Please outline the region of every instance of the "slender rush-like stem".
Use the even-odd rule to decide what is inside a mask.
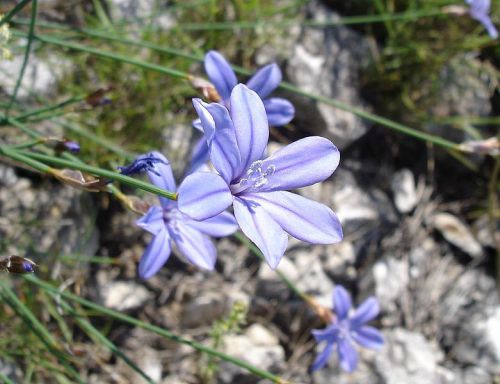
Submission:
[[[43,154],[26,151],[18,151],[9,149],[10,152],[16,152],[30,158],[38,160],[55,165],[63,167],[82,171],[91,174],[121,182],[129,185],[167,198],[171,200],[177,200],[177,194],[157,187],[152,184],[112,171],[88,165],[83,163]]]
[[[188,75],[187,73],[170,68],[121,55],[76,43],[65,41],[54,37],[36,34],[36,39],[42,42],[61,46],[70,49],[88,53],[101,57],[110,59],[134,65],[142,68],[156,71],[176,78],[187,79]]]
[[[66,371],[70,373],[78,382],[83,384],[84,382],[79,375],[71,366],[71,356],[67,355],[60,347],[50,332],[18,298],[10,288],[6,284],[4,281],[0,281],[0,296],[2,296],[4,300],[33,331],[36,336],[46,345],[51,354],[55,356],[64,367]]]
[[[19,3],[0,19],[0,26],[4,25],[3,24],[7,23],[19,12],[33,0],[23,0],[19,2]]]
[[[290,91],[316,101],[321,102],[351,113],[361,118],[381,125],[414,138],[429,142],[448,149],[459,151],[461,150],[457,144],[435,135],[429,134],[410,127],[387,118],[370,113],[361,109],[327,97],[312,94],[302,90],[287,82],[282,82],[279,88]],[[75,43],[72,43],[55,37],[43,35],[37,35],[36,38],[43,42],[89,53],[102,57],[120,61],[173,76],[179,78],[187,79],[190,75],[184,72],[119,55],[109,52]],[[179,54],[173,50],[169,50],[168,53],[175,54],[193,60],[203,60],[203,58],[189,54]],[[247,75],[249,74],[247,70],[233,66],[234,71]],[[145,45],[149,48],[154,49],[154,44],[140,42],[136,42],[135,45]],[[131,44],[131,40],[114,38],[114,41],[125,40],[127,44]],[[165,51],[165,48],[157,47],[159,51]]]
[[[139,367],[111,341],[97,329],[79,313],[67,303],[63,300],[58,300],[58,304],[66,311],[70,313],[80,328],[92,339],[103,345],[107,348],[119,358],[121,359],[136,372],[141,376],[150,384],[154,384],[153,379],[149,376]],[[49,293],[55,297],[60,297],[52,292]]]
[[[73,294],[66,291],[60,291],[55,287],[47,283],[40,280],[34,276],[26,275],[25,279],[47,291],[52,292],[61,296],[68,300],[78,303],[97,312],[117,320],[142,328],[179,343],[187,345],[199,351],[219,358],[241,367],[254,374],[260,377],[271,381],[278,384],[291,384],[291,383],[277,376],[252,365],[242,360],[238,359],[219,351],[213,349],[197,342],[178,335],[170,331],[142,321],[135,318],[111,309],[102,306]]]
[[[15,101],[21,84],[24,77],[25,72],[28,62],[31,51],[31,47],[33,40],[35,23],[37,11],[37,0],[33,0],[32,3],[31,17],[30,22],[28,34],[28,39],[24,55],[23,62],[21,66],[20,72],[16,81],[15,87],[13,92],[10,98],[9,103],[7,107],[5,112],[5,116],[8,116],[13,105]]]
[[[45,164],[31,158],[25,155],[10,147],[4,146],[0,146],[0,154],[27,165],[43,173],[52,174],[53,169]]]

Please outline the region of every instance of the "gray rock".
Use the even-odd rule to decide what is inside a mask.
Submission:
[[[119,22],[125,20],[133,22],[140,25],[154,25],[164,28],[168,28],[172,27],[174,23],[174,19],[171,14],[166,12],[165,2],[157,0],[113,0],[108,2],[111,19]]]
[[[483,255],[483,251],[481,246],[475,238],[469,228],[460,220],[456,217],[448,213],[438,213],[431,219],[434,226],[443,236],[446,240],[472,257],[479,257]]]
[[[413,173],[408,169],[402,169],[394,174],[391,183],[391,187],[394,197],[394,201],[397,208],[399,212],[404,213],[408,213],[413,210],[416,205],[418,201]]]
[[[162,377],[163,366],[159,352],[155,349],[145,345],[139,345],[136,349],[124,351],[127,356],[147,375],[151,378],[154,383],[158,383],[161,381]],[[128,382],[133,383],[147,383],[143,376],[138,373],[121,359],[117,363],[117,371],[122,373],[126,377]]]
[[[324,271],[319,256],[320,247],[297,247],[299,248],[289,250],[281,261],[278,267],[278,271],[282,273],[291,281],[303,292],[315,298],[321,304],[331,308],[331,297],[333,288],[333,284]],[[266,263],[262,263],[259,269],[257,291],[259,295],[276,298],[288,293],[289,290],[276,273]]]
[[[331,204],[334,210],[337,214],[343,226],[344,233],[356,234],[356,237],[361,237],[373,231],[379,231],[388,224],[397,222],[396,213],[387,195],[377,188],[363,186],[358,183],[353,173],[344,169],[338,169],[334,176],[333,190],[331,194]]]
[[[476,367],[472,366],[465,369],[463,373],[463,377],[462,378],[463,384],[491,384],[493,381],[491,375],[486,371],[480,367]]]
[[[10,254],[17,254],[32,258],[37,262],[37,254],[45,254],[43,263],[52,267],[59,255],[64,254],[94,255],[97,248],[97,236],[93,215],[83,212],[93,212],[94,208],[89,194],[82,194],[79,190],[46,180],[39,182],[32,182],[29,178],[18,177],[10,167],[0,165],[0,221],[0,238],[4,239],[0,251]],[[27,225],[27,223],[37,223],[37,225]],[[57,274],[57,270],[52,271]]]
[[[237,302],[241,303],[248,307],[250,303],[250,297],[241,291],[236,291],[230,287],[226,287],[217,291],[211,291],[203,292],[193,298],[183,306],[182,317],[182,322],[183,326],[190,328],[198,327],[202,325],[210,325],[217,320],[228,314],[233,305]]]
[[[424,84],[420,89],[430,92],[419,101],[421,105],[429,104],[429,115],[434,116],[488,116],[491,112],[491,100],[498,82],[494,68],[479,59],[469,55],[458,56],[444,65],[438,79],[433,79],[431,84]],[[473,138],[468,135],[465,129],[450,129],[450,125],[441,125],[436,123],[427,126],[431,132],[447,139],[458,142]]]
[[[99,288],[99,292],[103,305],[109,308],[121,311],[125,311],[135,309],[142,306],[152,295],[144,286],[128,281],[112,281],[105,284]]]
[[[55,55],[43,58],[32,52],[25,70],[22,82],[17,95],[18,100],[26,99],[34,95],[41,96],[47,96],[53,94],[57,83],[72,67],[71,62]],[[3,92],[10,94],[13,92],[24,58],[22,54],[18,54],[11,60],[0,60],[0,87]],[[26,40],[20,40],[23,47],[26,43]]]
[[[457,335],[457,341],[453,347],[454,358],[464,364],[472,364],[483,369],[489,374],[496,375],[500,375],[500,305],[495,307],[487,308],[483,311],[478,311],[470,315],[467,323],[462,325]]]
[[[272,270],[267,263],[262,262],[260,266],[257,278],[257,294],[262,296],[275,298],[280,296],[287,290],[286,286],[275,271]],[[276,270],[282,273],[293,281],[297,279],[299,275],[297,268],[293,262],[285,255],[280,262]]]
[[[375,295],[379,301],[382,311],[392,313],[396,311],[400,305],[402,297],[405,295],[408,289],[409,279],[409,266],[407,261],[402,260],[398,260],[391,258],[387,258],[376,263],[373,267],[373,277],[375,284]]]
[[[344,239],[342,242],[333,245],[321,247],[320,258],[324,271],[329,275],[335,277],[341,277],[344,279],[355,279],[357,274],[355,267],[356,255],[354,247],[352,243]]]
[[[367,109],[359,93],[359,77],[358,72],[363,65],[367,63],[369,56],[369,50],[367,41],[357,33],[343,26],[322,28],[303,28],[301,35],[291,54],[286,70],[287,75],[291,82],[305,91],[337,100],[350,105]],[[320,103],[315,103],[303,98],[295,98],[294,103],[297,111],[295,123],[299,125],[303,123],[306,130],[314,129],[314,133],[331,138],[340,149],[344,148],[366,132],[369,127],[367,123],[351,113]],[[322,21],[339,19],[339,15],[331,11],[318,1],[313,1],[307,5],[311,20]]]
[[[0,360],[0,372],[7,377],[13,382],[17,383],[22,381],[22,372],[21,368],[16,365],[15,363],[9,361],[5,361],[4,359]]]
[[[320,249],[319,247],[309,247],[305,249],[301,248],[287,252],[287,255],[294,264],[298,273],[296,277],[291,279],[297,287],[298,289],[314,298],[321,305],[331,308],[332,304],[333,283],[326,274],[323,268],[318,254]]]
[[[242,359],[264,370],[276,370],[283,366],[285,355],[283,347],[279,343],[278,338],[260,324],[253,324],[241,335],[228,335],[224,337],[222,350],[226,353],[234,357]],[[251,377],[251,374],[239,367],[230,364],[222,361],[219,373],[219,383],[236,383],[244,377]]]
[[[384,347],[375,357],[375,369],[377,373],[382,379],[382,383],[393,384],[407,383],[418,384],[439,383],[443,382],[439,375],[437,374],[438,364],[443,358],[443,353],[435,346],[425,339],[420,333],[412,332],[402,328],[397,328],[384,332],[386,343]]]

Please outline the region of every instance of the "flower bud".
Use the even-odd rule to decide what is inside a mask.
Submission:
[[[221,98],[214,85],[210,82],[204,79],[199,77],[189,76],[188,80],[190,81],[191,86],[202,94],[204,98],[212,102],[220,102]]]

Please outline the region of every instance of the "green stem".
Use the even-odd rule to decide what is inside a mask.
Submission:
[[[4,121],[7,124],[9,124],[18,128],[33,139],[38,139],[42,138],[42,136],[27,126],[19,122],[17,119],[13,118],[4,118],[3,122]]]
[[[377,23],[389,21],[410,20],[417,20],[424,17],[441,16],[447,15],[441,10],[430,10],[426,11],[397,13],[393,14],[364,15],[360,16],[349,16],[340,18],[336,20],[319,21],[313,20],[295,20],[295,19],[276,21],[271,20],[253,21],[235,21],[217,22],[195,23],[180,23],[172,28],[191,31],[208,30],[223,30],[246,29],[251,29],[268,26],[273,29],[276,28],[290,28],[295,26],[306,27],[328,27],[344,25],[366,24],[371,23]]]
[[[310,94],[291,84],[283,81],[278,88],[294,92],[296,94],[330,105],[353,114],[368,121],[374,122],[403,134],[449,149],[459,151],[460,149],[456,143],[447,140],[435,135],[429,134],[407,126],[384,117],[367,112],[359,108],[349,105],[337,100],[317,95]]]
[[[120,174],[120,173],[92,166],[79,162],[68,160],[53,156],[37,153],[26,151],[20,151],[18,152],[31,158],[62,167],[78,170],[91,174],[111,179],[161,196],[173,200],[177,200],[177,194],[173,192],[167,191],[157,187],[152,184],[144,182],[134,178]]]
[[[343,25],[350,25],[376,23],[391,21],[401,21],[416,20],[426,17],[445,16],[449,15],[438,8],[433,10],[426,10],[370,15],[347,16],[334,20],[319,21],[313,20],[299,20],[295,19],[279,20],[268,19],[255,21],[232,21],[216,22],[194,23],[178,23],[170,28],[175,29],[191,31],[208,30],[222,30],[245,29],[251,29],[269,26],[272,28],[284,29],[296,26],[305,27],[327,27]],[[56,23],[43,22],[38,24],[40,27],[54,29],[70,31],[75,32],[74,28],[66,27]],[[26,25],[28,21],[17,17],[13,24]],[[110,33],[109,28],[103,28],[99,33]],[[87,29],[80,29],[78,31],[87,33]],[[127,28],[124,32],[131,32]]]
[[[61,291],[49,284],[40,280],[34,276],[24,275],[25,279],[38,286],[44,289],[57,294],[68,300],[73,301],[119,321],[121,321],[155,333],[176,342],[190,346],[199,351],[219,358],[241,367],[254,374],[262,378],[270,380],[274,383],[284,384],[289,383],[277,376],[252,365],[246,362],[228,355],[219,351],[213,349],[195,341],[185,338],[167,330],[151,324],[145,323],[135,318],[97,304],[65,291]]]
[[[24,149],[33,147],[40,144],[44,142],[44,140],[42,139],[36,139],[38,140],[27,141],[29,142],[21,143],[16,145],[8,146],[8,148],[13,149]]]
[[[351,113],[361,118],[381,125],[414,138],[429,142],[444,148],[461,151],[457,144],[442,138],[438,136],[426,133],[381,116],[376,115],[345,103],[326,97],[305,92],[289,83],[282,82],[279,88],[290,91],[294,93],[332,106]],[[186,78],[190,75],[180,71],[125,57],[97,49],[84,46],[79,44],[71,43],[53,37],[37,35],[37,39],[44,42],[90,53],[103,57],[121,61],[144,68],[153,70],[180,78]],[[237,72],[248,76],[249,72],[233,65],[233,69]],[[135,42],[153,49],[154,44]],[[183,54],[182,57],[194,60],[194,55]],[[196,60],[202,61],[203,57],[196,57]],[[178,54],[173,51],[169,50],[169,53]],[[126,41],[130,43],[129,39],[120,39]],[[165,48],[161,48],[161,52],[165,52]]]
[[[28,41],[25,50],[23,61],[19,75],[16,82],[14,90],[12,94],[7,109],[6,107],[5,115],[8,116],[10,112],[11,108],[17,97],[18,92],[23,79],[29,58],[34,35],[34,31],[37,9],[37,0],[33,0],[32,2],[31,17],[28,34]]]
[[[97,56],[114,60],[134,65],[142,68],[156,71],[176,78],[187,79],[188,75],[184,72],[151,63],[146,62],[117,54],[75,43],[68,42],[54,37],[43,35],[36,35],[36,39],[42,42],[56,45],[78,51],[89,53]]]
[[[19,128],[24,132],[31,137],[40,140],[44,138],[35,131],[13,118],[9,118],[8,123]],[[120,190],[116,187],[112,185],[107,186],[108,191],[119,198],[123,196]],[[75,156],[69,153],[63,153],[62,156],[71,161],[83,164],[81,160]],[[7,147],[7,149],[12,149],[15,147]],[[40,165],[46,166],[45,165],[37,162],[39,166]],[[53,170],[49,168],[51,172]],[[34,167],[38,170],[39,168]]]
[[[92,339],[102,344],[118,357],[121,359],[136,372],[141,376],[150,384],[154,384],[154,381],[125,354],[119,350],[119,348],[98,330],[87,320],[80,314],[76,312],[74,308],[73,308],[63,300],[59,300],[58,302],[62,308],[63,308],[72,315],[79,327]],[[49,293],[53,296],[57,297],[56,293]]]
[[[299,289],[287,276],[277,269],[274,270],[274,271],[287,287],[292,291],[299,297],[307,302],[311,298]],[[265,262],[265,259],[263,255],[257,247],[247,238],[240,232],[236,232],[232,236],[242,243],[254,253],[258,257]]]
[[[47,347],[50,352],[60,361],[68,372],[78,380],[78,382],[83,383],[77,372],[70,366],[71,361],[69,356],[66,355],[59,347],[57,342],[52,335],[25,305],[25,304],[21,302],[10,288],[6,285],[4,281],[0,281],[0,293],[8,304],[22,319],[34,332]]]
[[[0,26],[1,26],[6,23],[7,23],[19,12],[29,3],[32,1],[30,0],[22,0],[13,8],[5,15],[0,19]]]
[[[29,157],[24,155],[16,150],[6,146],[0,146],[0,154],[13,159],[17,161],[25,164],[43,173],[47,173],[51,174],[54,169],[44,164]]]
[[[69,99],[62,102],[26,112],[19,115],[14,118],[17,120],[24,120],[30,117],[38,116],[43,114],[49,112],[63,108],[69,105],[74,104],[80,102],[86,98],[86,96],[82,96],[80,97],[73,97]],[[4,123],[8,123],[10,119],[6,116],[4,119]],[[50,118],[50,116],[44,118]]]

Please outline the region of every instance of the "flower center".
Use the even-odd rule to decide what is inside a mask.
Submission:
[[[268,183],[268,177],[273,175],[276,169],[275,165],[267,165],[264,170],[264,165],[262,160],[257,160],[251,164],[246,173],[246,178],[242,178],[240,181],[240,186],[244,187],[248,187],[252,188],[259,189]]]
[[[163,214],[163,219],[166,225],[167,225],[172,229],[177,230],[178,226],[178,223],[185,219],[186,216],[180,211],[176,208],[167,208],[169,209],[164,209]]]
[[[350,337],[350,324],[348,320],[343,320],[338,323],[339,334],[339,338],[342,339],[349,339]]]

